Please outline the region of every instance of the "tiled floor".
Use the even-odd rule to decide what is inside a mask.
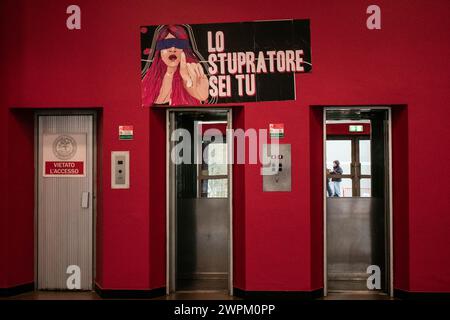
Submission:
[[[63,292],[41,291],[36,291],[22,294],[6,298],[0,298],[0,299],[13,300],[95,300],[102,299],[94,292]],[[207,292],[180,292],[170,295],[154,298],[151,300],[241,300],[238,297],[230,296],[225,292]],[[384,294],[375,294],[363,292],[351,292],[349,293],[342,292],[338,293],[331,293],[326,297],[321,298],[318,300],[391,300],[392,298]]]
[[[226,292],[228,285],[228,280],[226,279],[178,279],[176,285],[177,291],[194,291],[199,290],[206,291],[204,290],[211,291],[219,291],[221,290]]]
[[[375,293],[360,291],[362,292],[329,292],[329,294],[325,297],[318,299],[321,300],[394,300],[394,298],[389,296],[386,294],[379,293]]]
[[[155,298],[155,300],[242,300],[239,298],[234,296],[230,296],[227,292],[181,292],[173,294],[167,296],[163,296],[158,298]]]
[[[0,299],[13,300],[93,300],[102,299],[94,292],[69,292],[47,291],[36,291],[34,292],[29,292],[6,298],[0,298]]]

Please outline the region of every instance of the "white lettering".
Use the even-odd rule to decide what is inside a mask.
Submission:
[[[68,14],[72,14],[67,18],[66,23],[66,25],[69,30],[73,30],[76,29],[80,30],[81,28],[81,10],[79,6],[75,5],[71,5],[67,7],[66,12]]]
[[[66,272],[67,274],[71,274],[68,278],[66,282],[67,288],[70,290],[77,289],[81,289],[81,270],[79,266],[75,265],[69,265],[67,268]]]
[[[366,25],[369,30],[380,29],[381,29],[381,10],[379,6],[375,5],[371,5],[367,7],[366,13],[371,15],[367,18]]]

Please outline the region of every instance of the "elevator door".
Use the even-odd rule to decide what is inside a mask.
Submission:
[[[93,168],[94,128],[93,115],[38,115],[37,119],[38,131],[37,160],[38,164],[36,173],[37,181],[37,289],[59,290],[72,289],[91,290],[93,278]]]
[[[230,223],[229,188],[229,167],[226,162],[227,150],[227,143],[225,133],[228,121],[228,112],[182,112],[178,111],[171,113],[170,119],[171,129],[170,189],[171,201],[170,231],[171,235],[171,278],[170,291],[225,291],[229,289],[229,251]],[[182,157],[184,161],[180,163]]]
[[[385,293],[389,292],[390,270],[389,218],[390,214],[389,199],[389,161],[388,116],[387,110],[358,110],[348,111],[335,110],[327,112],[327,128],[331,125],[345,125],[347,121],[352,121],[352,126],[370,122],[370,134],[363,136],[352,135],[345,133],[340,136],[327,136],[326,147],[326,170],[332,170],[332,161],[339,160],[343,173],[339,176],[327,173],[326,178],[332,189],[340,189],[340,195],[327,196],[326,203],[327,272],[327,284],[329,292],[350,291],[367,291]],[[340,183],[332,182],[337,178],[343,179]]]

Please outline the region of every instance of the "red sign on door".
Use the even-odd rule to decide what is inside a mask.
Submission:
[[[87,144],[87,137],[85,133],[60,133],[56,134],[52,133],[46,133],[42,135],[42,150],[43,164],[42,168],[44,177],[77,177],[77,178],[86,176]]]
[[[46,161],[45,164],[45,174],[50,175],[84,175],[84,165],[83,161],[76,161],[72,162],[68,161]]]

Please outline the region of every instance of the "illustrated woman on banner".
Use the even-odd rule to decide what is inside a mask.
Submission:
[[[151,64],[145,72],[142,81],[142,100],[143,106],[160,105],[196,105],[206,102],[209,96],[208,90],[209,86],[208,79],[200,60],[193,51],[188,33],[185,27],[180,25],[166,25],[157,29],[156,44],[154,47],[154,54]]]

